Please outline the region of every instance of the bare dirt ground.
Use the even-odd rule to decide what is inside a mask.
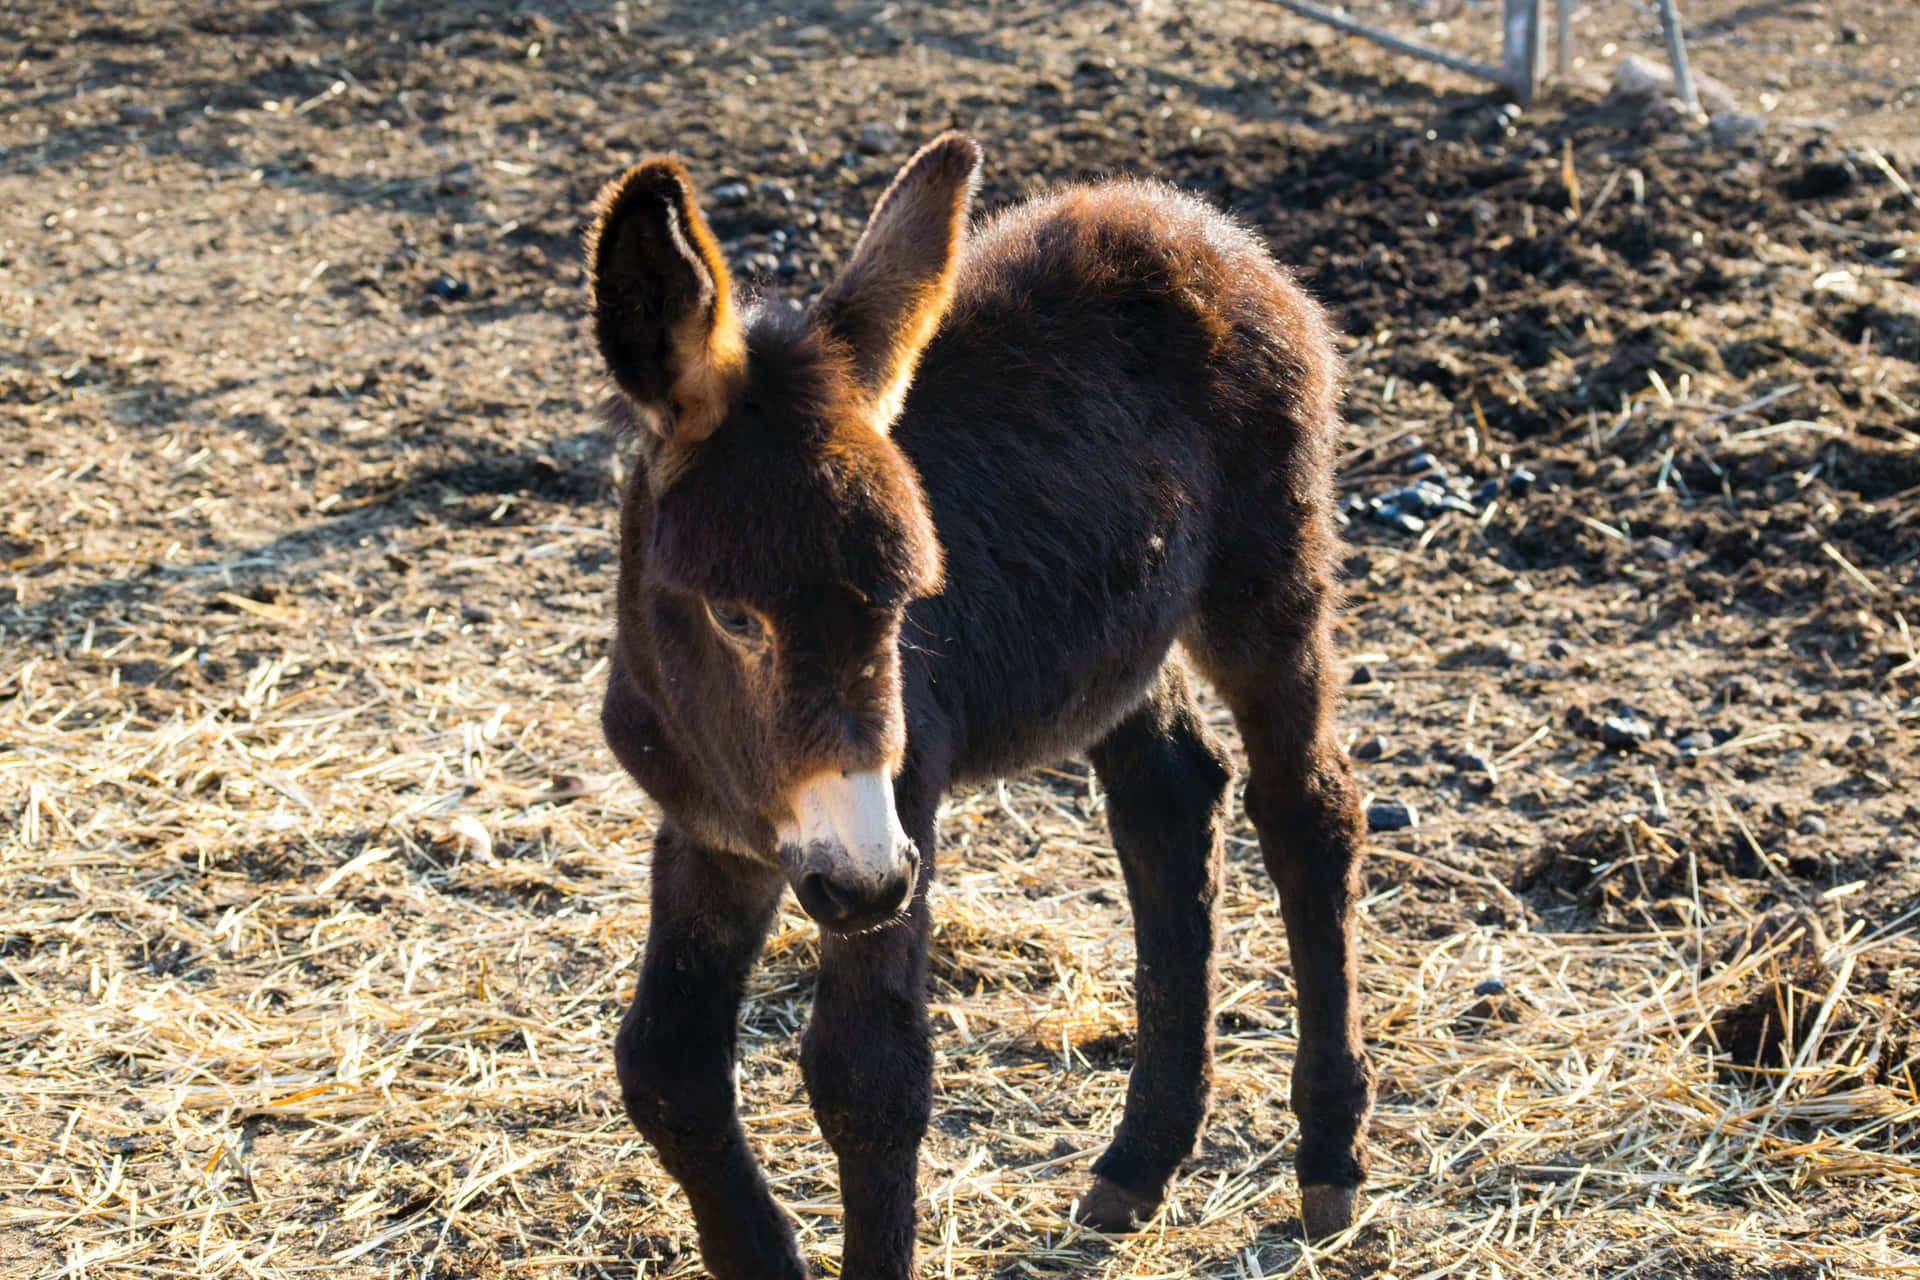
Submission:
[[[1293,1038],[1285,939],[1245,825],[1229,848],[1216,1119],[1162,1219],[1128,1240],[1080,1232],[1066,1214],[1117,1114],[1130,1052],[1129,941],[1096,793],[1079,761],[952,801],[945,819],[934,988],[941,1096],[923,1164],[922,1256],[928,1276],[1857,1276],[1920,1272],[1919,914],[1914,741],[1920,714],[1920,200],[1890,177],[1920,170],[1920,11],[1907,4],[1688,4],[1696,62],[1767,120],[1729,137],[1600,100],[1616,53],[1659,54],[1650,10],[1615,0],[1578,9],[1575,79],[1517,117],[1468,80],[1379,53],[1257,3],[758,4],[14,3],[0,34],[0,1224],[0,1276],[696,1276],[686,1205],[620,1115],[608,1049],[644,930],[651,810],[598,741],[619,447],[596,432],[577,238],[593,190],[644,151],[685,152],[745,280],[802,300],[849,246],[896,163],[940,127],[965,126],[987,149],[986,206],[1086,173],[1146,172],[1207,193],[1263,231],[1350,335],[1350,734],[1375,800],[1417,808],[1418,826],[1376,836],[1364,906],[1372,1039],[1383,1082],[1367,1216],[1350,1238],[1308,1251],[1297,1238],[1285,1082]],[[796,911],[778,929],[747,1009],[740,1083],[749,1127],[814,1256],[834,1271],[838,1197],[794,1064],[815,941]],[[1395,3],[1360,10],[1441,43],[1486,44],[1488,5]],[[1371,506],[1433,464],[1470,499],[1410,521]]]

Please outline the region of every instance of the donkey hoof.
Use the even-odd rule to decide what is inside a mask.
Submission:
[[[1096,1177],[1094,1184],[1079,1200],[1074,1216],[1078,1222],[1101,1232],[1118,1234],[1135,1232],[1145,1226],[1159,1208],[1159,1201],[1135,1194],[1102,1177]]]
[[[1353,1222],[1357,1193],[1357,1187],[1326,1184],[1315,1184],[1301,1187],[1301,1217],[1305,1235],[1310,1240],[1325,1239],[1346,1230]]]

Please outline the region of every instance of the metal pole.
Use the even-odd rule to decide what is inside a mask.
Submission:
[[[1521,107],[1530,104],[1538,83],[1541,46],[1540,0],[1504,0],[1503,21],[1503,81]]]
[[[1463,73],[1500,84],[1519,95],[1520,91],[1512,82],[1506,71],[1409,41],[1377,28],[1359,22],[1302,0],[1273,0],[1276,4],[1310,19],[1321,22],[1340,30],[1372,40],[1392,50],[1427,60]]]
[[[1688,67],[1683,35],[1675,0],[1660,0],[1659,6],[1671,69],[1683,104],[1690,114],[1698,114],[1699,106],[1693,82]]]
[[[1557,78],[1564,80],[1570,72],[1570,20],[1573,0],[1557,0],[1556,24],[1555,28],[1556,46],[1555,71]]]

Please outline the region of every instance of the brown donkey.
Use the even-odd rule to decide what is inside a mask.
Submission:
[[[1107,792],[1110,824],[1136,923],[1138,1042],[1122,1120],[1077,1214],[1101,1230],[1130,1230],[1152,1215],[1203,1124],[1210,1093],[1214,932],[1230,760],[1205,727],[1187,676],[1189,660],[1232,708],[1251,762],[1246,802],[1282,904],[1300,994],[1293,1088],[1304,1227],[1315,1238],[1347,1226],[1362,1176],[1373,1079],[1356,1018],[1353,913],[1363,826],[1353,779],[1330,726],[1338,688],[1330,632],[1337,599],[1329,456],[1337,438],[1337,360],[1323,315],[1245,229],[1173,189],[1137,181],[1065,188],[967,230],[978,148],[949,133],[913,156],[883,196],[845,270],[809,311],[736,310],[725,268],[679,162],[650,158],[605,189],[589,241],[596,340],[619,391],[611,413],[638,437],[640,461],[623,499],[615,652],[602,722],[613,751],[664,812],[653,853],[651,924],[636,997],[616,1039],[617,1066],[627,1112],[689,1196],[707,1268],[723,1280],[776,1280],[809,1274],[737,1121],[733,1083],[737,1004],[785,884],[822,928],[820,975],[800,1060],[820,1130],[837,1155],[845,1206],[842,1275],[856,1280],[913,1275],[917,1150],[930,1116],[932,1061],[924,996],[937,802],[947,788],[1087,752]]]

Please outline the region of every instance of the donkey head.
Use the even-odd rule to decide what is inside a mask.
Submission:
[[[620,653],[639,673],[670,750],[728,817],[701,837],[752,858],[778,858],[807,913],[834,930],[860,930],[894,917],[913,891],[919,862],[896,814],[892,784],[905,744],[898,638],[907,602],[940,589],[940,551],[916,473],[889,436],[922,349],[951,299],[978,154],[970,140],[946,134],[913,157],[887,189],[842,275],[805,315],[736,311],[725,267],[680,163],[661,157],[642,162],[602,192],[588,243],[596,340],[640,441],[641,463],[624,501],[619,599]]]

